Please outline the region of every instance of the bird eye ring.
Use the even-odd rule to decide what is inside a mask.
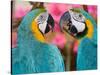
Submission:
[[[84,22],[85,21],[85,17],[80,13],[74,13],[73,16],[74,20],[81,22]]]

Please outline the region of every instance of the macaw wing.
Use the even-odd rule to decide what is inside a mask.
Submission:
[[[32,73],[38,73],[53,72],[63,72],[64,70],[64,64],[63,59],[60,52],[56,46],[45,44],[38,43],[36,44],[35,42],[35,45],[32,49],[31,45],[30,48],[27,48],[23,50],[25,52],[18,52],[22,54],[19,54],[19,56],[16,54],[18,54],[17,50],[13,52],[13,61],[12,59],[13,63],[12,70],[13,74],[21,74],[25,73],[23,74]],[[20,49],[19,51],[21,51]],[[20,59],[17,59],[18,58]]]
[[[94,41],[92,41],[88,38],[84,38],[80,43],[80,44],[78,48],[77,62],[77,70],[86,70],[93,69],[97,69],[97,45],[92,42]]]
[[[39,47],[37,48],[38,52],[37,50],[35,54],[34,52],[35,56],[35,62],[37,66],[36,69],[37,72],[63,72],[64,70],[64,62],[62,56],[60,52],[56,46],[52,45],[48,44],[50,45],[46,44],[42,44],[38,46],[40,46],[40,48]],[[40,49],[41,47],[41,50],[38,49]]]

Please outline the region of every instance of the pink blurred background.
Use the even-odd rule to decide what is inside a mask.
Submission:
[[[36,4],[37,6],[38,7],[43,7],[51,14],[54,19],[55,23],[55,25],[54,29],[55,35],[51,41],[48,42],[55,44],[56,46],[57,44],[57,46],[61,52],[63,56],[65,61],[65,65],[67,64],[71,65],[70,67],[66,67],[66,70],[75,70],[75,61],[77,52],[78,44],[77,40],[72,37],[68,35],[64,36],[66,35],[60,31],[59,23],[61,15],[65,12],[72,8],[80,8],[86,10],[95,20],[97,23],[97,6],[91,5],[87,6],[89,5],[79,5],[69,4],[65,3],[67,4],[53,3],[47,3],[31,2],[26,1],[22,2],[16,1],[14,2],[12,2],[12,7],[13,11],[12,12],[12,48],[16,47],[17,37],[17,30],[18,26],[20,23],[20,22],[25,15],[34,8],[36,8]],[[73,60],[68,60],[68,55],[70,55],[72,59]],[[68,54],[69,51],[72,54]],[[67,61],[70,61],[70,63],[67,63]],[[39,5],[40,3],[40,6]]]

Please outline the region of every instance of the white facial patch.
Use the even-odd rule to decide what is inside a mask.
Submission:
[[[49,14],[46,12],[42,13],[36,18],[36,19],[38,23],[39,27],[39,29],[40,29],[42,33],[46,33],[45,32],[46,27]]]
[[[75,26],[78,31],[79,32],[83,32],[85,29],[85,23],[79,21],[74,19],[73,16],[74,16],[73,12],[69,12],[71,16],[71,20],[73,25]]]
[[[45,33],[45,29],[46,29],[47,22],[43,22],[45,23],[39,24],[39,29],[43,32],[41,33]]]

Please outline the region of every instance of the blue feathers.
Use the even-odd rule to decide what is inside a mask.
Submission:
[[[63,60],[59,51],[60,50],[56,49],[58,48],[52,45],[49,45],[41,43],[36,42],[38,41],[34,41],[33,40],[34,44],[29,44],[28,42],[26,43],[30,45],[26,47],[24,46],[19,49],[19,54],[16,50],[16,54],[15,52],[14,55],[11,56],[15,56],[12,61],[13,61],[12,70],[13,73],[22,73],[20,74],[25,73],[34,73],[49,72],[59,72],[64,71],[64,65]],[[21,51],[20,49],[24,49],[22,50]],[[19,56],[19,60],[18,58]]]
[[[77,70],[88,70],[97,69],[97,45],[93,43],[90,39],[86,38],[84,38],[80,43],[79,47],[78,48],[77,64]]]
[[[51,72],[63,72],[64,70],[64,64],[63,59],[60,53],[60,52],[56,46],[44,43],[42,43],[38,41],[37,40],[33,35],[29,27],[30,27],[30,25],[32,21],[33,20],[34,20],[36,16],[38,16],[39,13],[45,12],[45,10],[43,9],[36,9],[32,11],[27,14],[23,19],[18,29],[18,36],[17,47],[12,49],[12,74],[25,74],[36,73]]]
[[[80,12],[87,18],[85,19],[89,19],[90,20],[92,24],[94,29],[93,32],[93,37],[90,39],[93,40],[94,43],[97,44],[97,25],[95,21],[92,16],[85,11],[80,9]]]
[[[88,14],[85,10],[77,8],[73,8],[75,9],[70,9],[70,10],[66,12],[61,16],[60,23],[59,22],[61,29],[62,29],[67,33],[69,34],[78,40],[79,40],[80,43],[79,44],[77,56],[77,60],[76,64],[77,62],[76,66],[77,70],[86,70],[97,69],[97,25],[95,21],[90,14]]]
[[[96,23],[92,17],[86,12],[84,10],[80,10],[80,12],[87,18],[85,19],[89,19],[91,22],[93,26],[94,30],[93,31],[93,35],[91,39],[87,37],[83,38],[80,42],[80,44],[78,48],[77,62],[77,70],[88,70],[97,69],[97,27]]]

